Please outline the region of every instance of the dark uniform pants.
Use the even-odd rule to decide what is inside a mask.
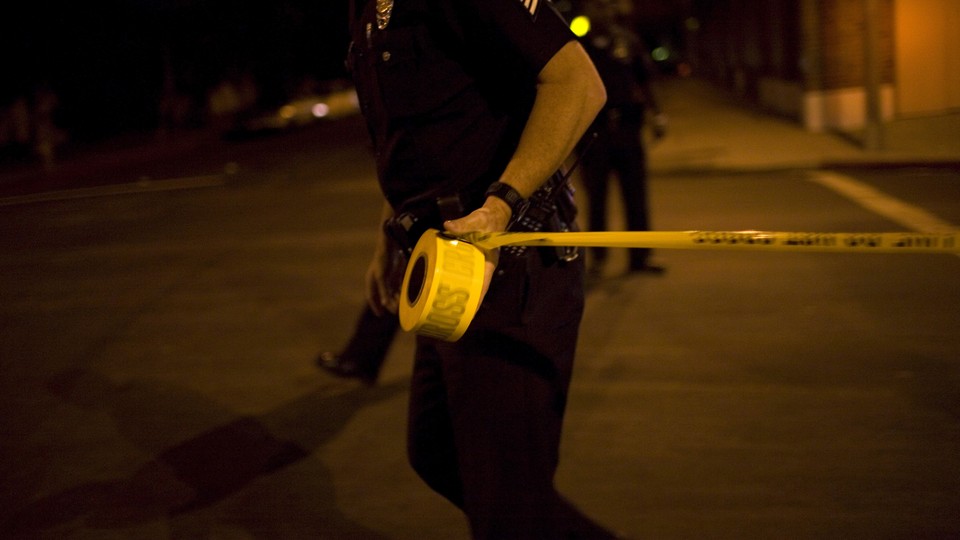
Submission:
[[[530,250],[522,257],[502,257],[488,294],[467,333],[455,344],[419,337],[411,388],[408,446],[411,465],[429,486],[465,511],[475,538],[505,539],[536,538],[611,538],[610,534],[592,522],[561,497],[552,484],[558,463],[562,421],[569,387],[580,320],[583,312],[582,259],[545,266],[537,250]]]

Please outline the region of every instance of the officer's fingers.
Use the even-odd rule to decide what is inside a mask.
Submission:
[[[444,226],[446,231],[456,234],[461,234],[471,232],[490,232],[496,229],[496,224],[493,219],[493,216],[489,209],[482,207],[461,218],[444,222]]]
[[[444,227],[447,232],[458,234],[477,231],[481,230],[480,225],[482,224],[482,220],[477,219],[474,212],[464,217],[444,222]]]
[[[399,295],[396,293],[391,293],[385,290],[383,293],[382,300],[381,304],[382,304],[384,310],[394,314],[398,313],[399,301]]]
[[[373,313],[374,313],[378,316],[383,316],[385,312],[381,299],[379,289],[374,279],[368,275],[366,291],[366,297],[367,303]]]
[[[378,286],[373,286],[368,294],[367,302],[372,311],[378,316],[382,316],[388,313],[397,313],[399,305],[399,296],[390,292],[386,287]]]
[[[368,269],[365,276],[367,302],[372,311],[379,316],[385,315],[386,311],[385,305],[387,296],[385,284],[382,273],[374,262]]]
[[[367,297],[367,303],[370,309],[374,314],[378,316],[382,316],[386,314],[383,306],[379,299],[372,292],[368,292]]]
[[[388,311],[394,314],[397,310],[397,297],[391,290],[386,281],[382,275],[378,275],[375,280],[376,296],[377,301],[379,304],[381,312]]]

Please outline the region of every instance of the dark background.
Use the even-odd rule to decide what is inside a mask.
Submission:
[[[255,89],[255,98],[243,106],[263,112],[304,94],[321,91],[331,82],[346,78],[343,62],[348,41],[346,25],[348,5],[347,0],[292,0],[241,2],[222,0],[108,0],[95,5],[43,0],[20,7],[18,16],[0,19],[0,52],[4,73],[0,87],[0,113],[12,110],[17,100],[35,116],[45,100],[50,100],[50,117],[32,121],[53,124],[64,140],[72,142],[93,141],[125,133],[197,128],[211,122],[210,95],[220,85]],[[648,41],[676,41],[674,29],[679,28],[684,7],[661,0],[636,2]],[[554,4],[567,15],[576,9],[577,0],[560,0]]]
[[[206,95],[222,81],[254,79],[258,89],[257,106],[265,107],[280,103],[309,83],[344,77],[342,62],[346,45],[346,2],[307,0],[240,2],[221,0],[109,0],[95,5],[42,1],[23,6],[18,17],[4,17],[0,25],[0,48],[5,74],[0,90],[0,107],[8,106],[22,96],[35,101],[39,92],[52,92],[57,98],[55,125],[68,131],[71,139],[101,138],[123,132],[157,128],[164,98],[190,104],[178,121],[187,127],[204,123]]]

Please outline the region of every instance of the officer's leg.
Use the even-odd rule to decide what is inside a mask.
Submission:
[[[474,538],[552,538],[549,529],[557,525],[553,518],[556,495],[552,483],[556,462],[556,453],[561,413],[555,405],[558,401],[553,384],[555,369],[548,358],[508,336],[491,332],[474,337],[461,345],[470,348],[444,354],[451,417],[454,428],[464,490],[464,506]]]
[[[609,141],[607,137],[599,137],[583,157],[581,163],[581,177],[588,201],[588,229],[592,231],[603,231],[607,229],[607,204],[609,177],[612,169],[608,154],[609,150]],[[597,247],[590,250],[596,267],[600,268],[606,260],[607,253],[605,248]]]
[[[408,457],[413,468],[429,487],[445,497],[458,507],[463,508],[463,497],[460,475],[443,378],[443,364],[432,342],[424,338],[418,338],[415,362],[411,382],[408,427]]]
[[[561,430],[569,386],[583,301],[582,286],[582,260],[541,268],[539,254],[533,253],[530,259],[531,270],[526,278],[528,303],[522,310],[523,325],[498,327],[495,322],[483,320],[457,343],[441,346],[451,414],[459,456],[464,492],[464,506],[475,538],[571,538],[564,529],[589,530],[591,522],[562,498],[552,482],[558,465]],[[499,313],[509,320],[514,316],[509,308],[498,310],[498,302],[514,295],[508,284],[498,283],[512,294],[491,290],[489,315]],[[522,274],[513,281],[524,281]]]
[[[615,154],[615,164],[623,196],[624,208],[628,230],[637,231],[648,231],[649,227],[645,148],[638,143],[626,146]],[[639,269],[646,265],[650,250],[645,248],[635,248],[630,250],[630,269]]]

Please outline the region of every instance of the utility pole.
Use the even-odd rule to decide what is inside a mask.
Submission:
[[[865,85],[866,109],[863,145],[866,150],[882,150],[884,146],[882,109],[881,105],[882,65],[880,43],[880,0],[864,0],[864,28],[865,32],[864,47]]]

